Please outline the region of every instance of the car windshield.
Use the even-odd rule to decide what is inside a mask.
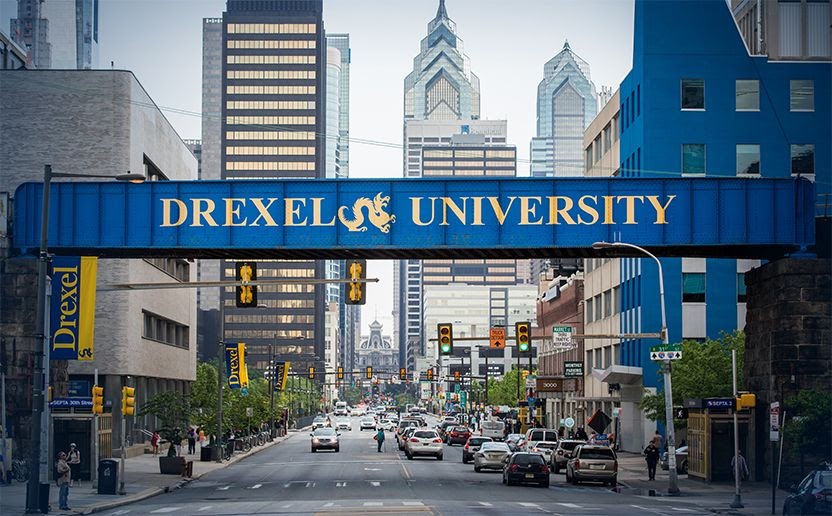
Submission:
[[[613,460],[615,458],[614,454],[611,449],[606,448],[582,448],[580,452],[580,459],[585,459]]]
[[[486,452],[510,452],[509,447],[505,443],[493,442],[484,442],[481,447],[481,451]]]
[[[537,430],[533,430],[530,435],[528,441],[557,441],[557,433],[553,431]]]
[[[581,442],[580,442],[561,441],[560,444],[561,448],[565,450],[570,450],[568,451],[574,450],[577,445],[582,444]]]
[[[331,428],[330,428],[324,427],[326,428],[320,428],[315,430],[314,433],[315,436],[332,436],[336,435],[336,431]]]
[[[489,438],[477,437],[475,438],[470,438],[468,442],[469,446],[479,446],[486,442],[490,442],[492,440]]]
[[[541,464],[545,463],[543,459],[540,455],[534,454],[530,454],[522,453],[520,454],[515,454],[513,457],[513,463],[520,465]]]
[[[418,438],[425,439],[436,438],[438,437],[436,433],[431,431],[418,431],[414,432],[413,437]]]

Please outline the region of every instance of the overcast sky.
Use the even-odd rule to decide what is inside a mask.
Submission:
[[[481,78],[482,119],[508,119],[508,141],[518,149],[518,176],[528,176],[529,139],[534,136],[536,119],[536,88],[543,76],[543,66],[569,41],[572,50],[591,65],[591,77],[598,90],[602,85],[616,88],[632,65],[633,0],[446,0],[448,15],[455,21],[473,72]],[[201,139],[201,86],[202,18],[221,16],[226,3],[221,0],[100,0],[99,38],[100,50],[99,67],[132,70],[184,139]],[[324,0],[324,20],[326,32],[348,32],[351,39],[351,137],[402,145],[403,78],[411,71],[413,58],[419,51],[419,41],[426,36],[427,24],[435,15],[439,0]],[[350,177],[402,177],[402,150],[377,145],[352,143],[350,151]],[[369,288],[363,315],[364,330],[376,315],[387,333],[392,335],[392,262],[370,262],[369,275],[382,280]],[[0,18],[3,32],[9,32],[9,19],[16,16],[17,0],[0,0]],[[174,113],[164,108],[190,111],[193,116]]]

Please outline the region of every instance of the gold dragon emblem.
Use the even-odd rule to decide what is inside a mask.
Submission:
[[[395,215],[389,214],[384,210],[388,205],[390,200],[390,196],[383,196],[380,191],[372,200],[365,197],[358,198],[352,207],[352,218],[348,218],[347,214],[349,207],[345,206],[341,206],[338,211],[338,217],[342,224],[347,227],[350,232],[366,232],[364,209],[366,208],[368,221],[383,233],[388,233],[390,229],[390,225],[396,221]]]

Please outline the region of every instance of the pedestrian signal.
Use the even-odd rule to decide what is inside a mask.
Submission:
[[[255,262],[235,262],[236,278],[241,284],[236,287],[236,306],[242,308],[257,306],[257,289],[256,285],[250,285],[249,283],[257,280],[257,266]]]
[[[736,410],[740,410],[749,409],[755,408],[756,404],[756,395],[749,393],[745,393],[739,395],[736,399]]]
[[[689,413],[687,408],[681,407],[675,407],[674,410],[674,419],[683,420],[684,420],[688,419],[688,415]]]
[[[365,287],[366,289],[366,260],[361,259],[346,260],[346,269],[350,282],[347,286],[347,290],[345,298],[345,303],[349,305],[364,305],[366,302]]]
[[[517,322],[515,325],[515,334],[519,353],[525,353],[529,352],[531,347],[530,324],[529,322]]]
[[[104,411],[104,388],[99,386],[95,385],[92,388],[92,404],[93,402],[92,410],[93,414],[102,414]]]
[[[126,386],[122,388],[122,416],[134,416],[135,407],[135,388]]]
[[[437,328],[440,350],[441,355],[451,355],[453,352],[453,328],[451,323],[438,323]]]

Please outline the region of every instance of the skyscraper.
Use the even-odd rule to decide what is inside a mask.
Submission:
[[[98,0],[18,0],[18,17],[10,21],[11,35],[14,41],[26,49],[30,66],[41,69],[92,69],[98,67]]]
[[[598,101],[595,85],[591,82],[589,64],[572,52],[568,42],[565,42],[563,49],[544,66],[544,77],[538,86],[537,107],[537,136],[531,140],[531,176],[536,177],[554,177],[581,176],[583,172],[583,148],[582,144],[583,132],[598,112]]]
[[[229,0],[223,16],[221,114],[221,175],[229,179],[291,178],[325,178],[325,152],[326,46],[322,16],[322,0]],[[268,345],[274,343],[277,356],[288,358],[301,367],[321,362],[324,355],[325,311],[325,290],[324,285],[271,285],[258,287],[258,301],[263,308],[236,308],[233,287],[222,292],[224,340],[247,342],[251,367],[264,369],[268,362]],[[304,278],[325,278],[324,261],[304,260],[258,261],[257,279]],[[235,271],[233,262],[224,262],[222,279],[234,280]]]

